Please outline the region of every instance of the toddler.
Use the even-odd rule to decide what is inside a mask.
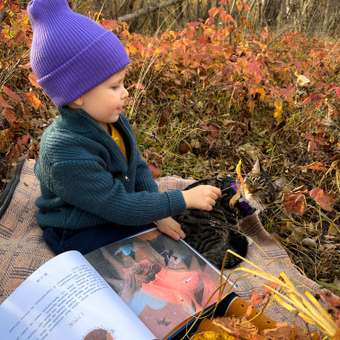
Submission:
[[[27,7],[33,33],[33,39],[30,54],[31,65],[40,85],[59,109],[59,116],[46,130],[41,139],[39,156],[35,168],[35,173],[40,182],[41,195],[36,202],[38,207],[37,222],[43,230],[44,239],[56,254],[73,249],[85,253],[105,245],[155,226],[162,232],[177,240],[185,236],[179,224],[171,217],[180,214],[185,208],[194,208],[210,211],[221,194],[221,190],[213,186],[203,185],[184,191],[159,192],[146,163],[142,159],[133,133],[123,110],[128,98],[128,92],[123,85],[129,58],[123,45],[116,35],[86,17],[72,11],[66,0],[32,0]]]

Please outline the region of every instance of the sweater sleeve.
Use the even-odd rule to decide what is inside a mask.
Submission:
[[[158,187],[156,183],[153,178],[152,174],[147,164],[141,157],[139,152],[137,152],[137,158],[136,177],[136,181],[135,190],[139,192],[140,191],[158,192]]]
[[[143,191],[130,193],[126,191],[122,182],[118,179],[113,178],[111,173],[105,170],[98,162],[90,160],[80,160],[74,161],[70,160],[56,163],[52,166],[53,188],[54,192],[67,203],[103,218],[108,221],[122,225],[144,225],[163,218],[176,215],[185,210],[185,204],[183,196],[180,191],[164,192],[165,193]]]

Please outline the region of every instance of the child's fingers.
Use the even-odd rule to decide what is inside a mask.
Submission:
[[[213,199],[208,199],[207,203],[208,203],[209,206],[213,207],[215,205],[216,201]]]
[[[175,240],[179,240],[180,239],[180,235],[174,230],[171,228],[159,228],[159,230],[170,237]]]
[[[186,236],[184,232],[180,226],[178,231],[177,231],[181,239],[184,239]]]
[[[216,187],[213,187],[214,192],[219,198],[222,194],[222,193],[220,189]]]
[[[181,239],[185,238],[185,234],[182,229],[180,224],[175,221],[174,222],[171,226],[171,228],[174,232],[178,234],[179,238],[181,238]]]
[[[220,197],[222,194],[220,189],[216,187],[212,186],[207,186],[209,190],[210,194],[216,196],[216,198]]]

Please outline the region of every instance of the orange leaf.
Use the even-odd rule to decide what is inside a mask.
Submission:
[[[282,203],[284,208],[287,213],[293,213],[301,216],[304,214],[306,206],[306,201],[305,196],[304,194],[300,192],[295,193],[289,192],[291,193],[284,193],[283,196],[283,203]]]
[[[320,188],[315,188],[310,191],[309,190],[309,194],[321,208],[329,212],[333,210],[333,206],[335,202],[334,198],[332,197],[322,189]]]
[[[42,102],[40,100],[34,93],[30,92],[26,93],[25,94],[28,100],[35,110],[37,110],[42,106]]]
[[[218,13],[219,15],[219,9],[215,7],[212,8],[208,11],[209,17],[215,17]]]
[[[105,19],[101,21],[101,25],[105,28],[112,31],[113,30],[118,28],[119,26],[118,22],[114,20],[106,19]]]
[[[221,12],[220,15],[221,21],[224,23],[230,22],[235,23],[235,21],[234,19],[231,15],[224,12]]]
[[[319,162],[314,162],[309,164],[304,167],[307,169],[317,171],[326,171],[327,169],[323,163],[318,161]]]
[[[30,82],[33,86],[37,88],[41,88],[41,87],[37,81],[37,80],[36,76],[32,73],[30,73],[28,77]]]
[[[161,173],[160,169],[156,166],[152,164],[148,164],[148,166],[152,174],[153,178],[157,178],[160,177]]]
[[[21,100],[20,96],[13,91],[8,87],[4,85],[2,88],[2,91],[16,103],[16,104],[20,102]]]
[[[264,298],[263,294],[257,293],[259,292],[254,291],[251,296],[250,299],[250,303],[252,306],[256,306],[262,304],[264,300]]]

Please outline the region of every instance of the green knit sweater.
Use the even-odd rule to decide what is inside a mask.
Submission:
[[[181,213],[185,208],[185,202],[182,194],[179,190],[161,193],[159,192],[146,163],[141,158],[134,135],[126,117],[122,113],[115,126],[123,136],[128,156],[128,162],[117,145],[107,133],[84,111],[62,107],[60,111],[60,116],[47,128],[42,137],[39,156],[35,168],[35,173],[40,182],[41,190],[41,195],[36,202],[39,209],[37,216],[38,223],[42,227],[54,227],[72,229],[78,229],[111,223],[119,225],[133,226],[144,225],[163,218]]]

